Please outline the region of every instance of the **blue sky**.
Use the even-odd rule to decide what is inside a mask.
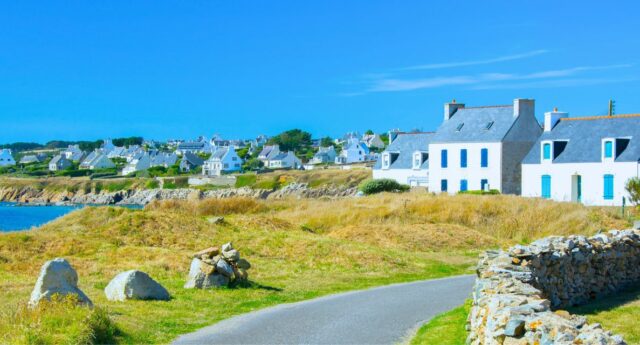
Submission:
[[[228,138],[251,137],[263,133],[272,135],[294,127],[309,130],[315,137],[371,128],[380,133],[390,128],[434,130],[442,119],[442,104],[454,98],[469,105],[507,104],[517,97],[535,98],[538,117],[555,106],[574,115],[606,114],[608,99],[615,98],[618,113],[640,112],[640,37],[636,22],[639,3],[631,1],[602,2],[566,1],[334,1],[34,1],[0,1],[0,142],[90,139],[135,135],[156,139],[183,138],[219,133]]]

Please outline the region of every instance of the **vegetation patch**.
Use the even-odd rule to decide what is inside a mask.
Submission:
[[[471,300],[467,300],[464,305],[441,314],[435,317],[419,329],[417,333],[410,343],[412,345],[461,345],[465,344],[467,335],[466,326],[467,317],[471,308]]]
[[[383,192],[403,192],[409,190],[410,187],[407,185],[403,185],[392,179],[375,179],[367,180],[360,184],[359,189],[362,192],[366,195],[376,194]]]

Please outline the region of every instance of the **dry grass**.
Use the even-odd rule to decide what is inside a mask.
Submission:
[[[14,310],[27,301],[40,267],[45,261],[57,257],[66,257],[79,272],[80,286],[95,303],[106,310],[121,331],[115,338],[119,342],[149,343],[168,342],[179,334],[191,331],[230,316],[279,303],[295,301],[335,292],[395,282],[439,277],[470,272],[480,250],[530,240],[551,234],[592,233],[601,228],[625,228],[629,222],[615,215],[612,210],[505,196],[432,196],[425,193],[410,193],[335,200],[302,200],[260,201],[245,199],[158,202],[140,210],[105,207],[81,209],[34,231],[0,234],[0,310]],[[210,291],[182,290],[189,263],[188,254],[198,249],[231,241],[253,265],[250,275],[252,283],[243,287]],[[170,302],[108,302],[102,291],[111,278],[121,271],[135,268],[145,271],[164,285],[174,297]],[[17,342],[15,319],[4,315],[0,317],[0,331],[8,340],[0,342]],[[42,343],[76,343],[65,327],[56,331],[47,328],[43,339],[64,339]],[[78,319],[53,313],[52,319],[62,324],[76,324]],[[209,224],[207,216],[225,215],[225,224]]]

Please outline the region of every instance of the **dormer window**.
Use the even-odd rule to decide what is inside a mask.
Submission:
[[[388,153],[384,153],[382,156],[382,168],[384,169],[388,169],[390,166],[390,154]]]
[[[613,142],[610,140],[608,140],[604,142],[604,158],[613,158]]]

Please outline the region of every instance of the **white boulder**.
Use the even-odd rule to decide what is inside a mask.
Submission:
[[[229,278],[220,274],[214,272],[215,268],[205,263],[201,260],[195,257],[192,261],[188,277],[184,287],[188,289],[195,288],[202,289],[219,287],[228,285],[229,281]]]
[[[145,273],[137,270],[121,272],[112,279],[105,289],[105,294],[108,300],[113,301],[124,301],[128,299],[143,300],[170,300],[170,295],[166,289]]]
[[[71,266],[68,261],[62,258],[56,258],[45,263],[42,267],[38,279],[32,292],[29,304],[32,307],[37,306],[42,299],[50,300],[53,295],[57,294],[61,296],[72,294],[77,296],[79,303],[91,306],[93,305],[91,301],[77,286],[78,276],[76,272]]]

